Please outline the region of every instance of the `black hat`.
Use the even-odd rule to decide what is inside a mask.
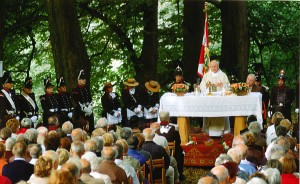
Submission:
[[[56,84],[57,82],[57,88],[61,87],[62,86],[66,86],[65,80],[64,79],[62,75],[61,77],[57,79]]]
[[[79,71],[78,80],[81,79],[86,79],[86,76],[84,70],[83,69]]]
[[[280,79],[285,80],[285,74],[284,76],[285,72],[284,70],[281,70],[279,76],[278,77],[278,81]]]
[[[107,89],[107,88],[115,86],[115,84],[111,84],[111,82],[106,82],[104,85],[103,89],[101,90],[104,91]]]
[[[180,66],[178,65],[176,68],[175,72],[175,76],[179,75],[183,76],[183,72]]]
[[[4,73],[2,77],[2,84],[9,83],[13,83],[12,77],[11,76],[11,72],[8,71]]]
[[[25,88],[32,89],[33,84],[32,81],[32,77],[26,77],[24,82],[24,86]]]
[[[46,77],[48,78],[44,79],[44,88],[46,89],[52,86],[53,87],[54,86],[51,82],[51,81],[50,77]]]
[[[256,78],[257,83],[258,82],[261,82],[261,76],[257,71],[255,74]]]

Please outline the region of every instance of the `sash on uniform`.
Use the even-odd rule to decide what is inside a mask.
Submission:
[[[36,108],[35,104],[31,97],[24,92],[22,91],[21,93],[24,97],[32,106],[35,111]]]
[[[12,99],[10,95],[3,89],[1,90],[8,100],[11,105],[11,107],[13,108],[14,114],[16,109],[15,104]]]

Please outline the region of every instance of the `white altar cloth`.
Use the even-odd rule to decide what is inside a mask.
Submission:
[[[173,93],[166,93],[161,97],[160,102],[160,107],[159,111],[169,111],[170,116],[181,117],[214,117],[237,116],[248,116],[252,114],[256,115],[258,122],[262,124],[262,97],[261,93],[254,92],[244,96],[197,96],[192,93],[188,93],[183,96],[178,96]]]

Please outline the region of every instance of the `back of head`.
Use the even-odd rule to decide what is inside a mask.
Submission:
[[[264,174],[267,178],[269,184],[281,184],[281,176],[279,171],[277,170],[279,169],[273,168],[267,168],[266,170],[265,168]]]
[[[71,140],[69,138],[65,137],[61,138],[60,139],[60,148],[63,148],[67,150],[70,150],[71,146]]]
[[[84,147],[85,151],[89,151],[94,152],[96,153],[97,149],[97,145],[95,141],[91,140],[87,140],[84,144]]]
[[[244,136],[240,135],[236,135],[238,136],[234,136],[232,144],[232,147],[234,147],[239,144],[246,144],[247,140]]]
[[[48,158],[52,160],[52,165],[54,169],[57,169],[58,165],[59,156],[58,155],[55,151],[51,150],[49,150],[43,153],[43,157],[44,157]]]
[[[33,144],[30,148],[30,156],[33,158],[37,158],[35,159],[39,158],[40,155],[41,157],[42,153],[42,148],[40,144]]]
[[[42,126],[37,128],[38,134],[39,136],[43,136],[43,137],[47,135],[48,133],[48,129],[45,127]]]
[[[217,176],[218,180],[219,180],[219,184],[220,183],[226,182],[226,180],[229,176],[229,174],[227,168],[222,165],[218,165],[220,166],[217,166],[211,169],[211,173],[212,173]]]
[[[31,119],[29,118],[23,118],[21,121],[21,127],[28,128],[30,128],[32,123]]]
[[[123,148],[123,153],[126,154],[127,154],[128,150],[128,144],[126,140],[124,139],[120,139],[116,141],[116,143],[121,144]]]
[[[280,112],[276,112],[272,115],[271,122],[273,123],[275,127],[278,126],[281,120],[285,118],[284,117],[282,113]]]
[[[66,163],[70,156],[69,152],[65,149],[64,148],[60,148],[56,151],[59,157],[58,163],[60,166]]]
[[[237,176],[238,170],[239,172],[238,164],[232,161],[228,161],[228,162],[222,164],[223,166],[227,168],[230,178],[233,178]]]
[[[217,166],[229,161],[233,161],[231,157],[227,154],[220,154],[219,157],[216,158],[215,162],[215,166]]]
[[[75,177],[79,177],[80,175],[80,170],[82,169],[82,165],[79,159],[77,158],[71,157],[73,158],[71,158],[66,162],[67,163],[63,165],[61,169],[63,170],[67,170],[71,172],[71,174]]]
[[[26,155],[27,147],[26,143],[21,141],[20,142],[16,142],[13,146],[12,152],[15,157],[24,157]]]
[[[90,162],[91,168],[92,171],[96,171],[98,168],[100,160],[99,159],[95,153],[91,152],[87,151],[89,152],[85,152],[81,157],[81,159],[85,159]]]
[[[143,135],[144,135],[146,141],[152,141],[155,135],[153,131],[149,128],[145,128],[143,131]]]
[[[129,148],[135,150],[138,148],[139,141],[137,137],[136,136],[133,136],[129,137],[127,141],[128,145]]]
[[[56,116],[50,116],[48,119],[48,124],[52,126],[57,125],[59,124],[58,119]]]
[[[81,157],[82,153],[83,155],[85,150],[84,148],[84,144],[80,141],[74,141],[71,145],[71,151],[72,155],[74,153],[80,157]]]
[[[58,134],[56,133],[51,133],[53,134],[49,134],[45,136],[44,143],[46,150],[51,150],[56,151],[60,145],[60,138]]]
[[[71,133],[73,129],[73,124],[69,121],[65,121],[67,122],[63,123],[62,128],[63,132],[65,132],[67,134],[71,134]]]
[[[103,145],[106,146],[111,146],[114,142],[114,138],[112,134],[110,133],[106,133],[102,135],[103,141]]]
[[[123,139],[127,140],[132,134],[132,129],[128,127],[123,127],[120,132],[120,137]]]
[[[242,155],[239,151],[239,150],[236,149],[238,148],[230,148],[227,152],[227,153],[232,159],[232,160],[238,164],[239,164],[242,159]]]
[[[0,133],[0,137],[2,140],[6,140],[7,138],[11,137],[12,132],[10,128],[6,127],[5,127],[1,129]]]
[[[83,173],[90,174],[91,171],[91,167],[90,162],[85,159],[80,159],[80,161],[82,165],[82,171]]]
[[[280,161],[282,164],[282,174],[294,174],[292,173],[296,172],[297,168],[296,164],[295,159],[289,156],[285,156],[281,158],[280,157]]]
[[[158,132],[160,129],[160,127],[159,123],[155,122],[150,125],[151,130],[155,131],[153,132]]]
[[[259,134],[261,131],[262,130],[261,127],[260,123],[259,123],[256,121],[252,122],[251,122],[248,128],[251,133],[255,134]]]
[[[257,177],[254,177],[250,179],[247,183],[248,184],[267,184],[267,182],[266,181],[262,179]]]
[[[269,154],[266,154],[266,156],[267,160],[274,159],[279,159],[283,156],[284,156],[286,152],[283,146],[276,144],[272,144],[274,145],[271,145]]]
[[[52,160],[46,157],[40,156],[34,166],[34,174],[39,177],[41,177],[41,178],[50,176],[53,166],[52,164]]]
[[[130,120],[130,127],[133,128],[139,128],[139,117],[135,115],[131,117]]]
[[[72,140],[73,141],[82,141],[83,139],[84,134],[83,133],[82,129],[78,128],[77,128],[73,130],[71,134]]]
[[[34,143],[38,142],[37,141],[38,131],[36,129],[32,128],[29,129],[28,128],[24,134],[25,139],[26,139],[29,144]]]
[[[5,142],[5,146],[7,151],[11,151],[14,144],[15,144],[16,140],[15,139],[10,137],[11,138],[8,138]]]
[[[137,147],[138,149],[142,147],[143,143],[145,142],[145,138],[143,134],[141,133],[135,133],[133,136],[138,138],[138,146]]]
[[[265,166],[266,169],[270,168],[274,168],[278,170],[280,173],[281,175],[282,169],[282,163],[277,159],[272,159],[268,160]]]
[[[247,117],[247,122],[246,122],[248,126],[249,126],[251,122],[257,121],[257,119],[255,115],[251,115]]]
[[[96,127],[96,128],[100,128],[107,129],[108,121],[105,117],[100,118],[97,122]]]
[[[159,113],[159,117],[161,121],[162,122],[169,122],[170,116],[168,111],[162,111]]]
[[[49,179],[49,184],[67,184],[65,183],[71,184],[75,184],[76,182],[75,178],[72,176],[71,172],[64,170],[59,170],[52,172],[52,173]]]
[[[109,161],[113,161],[114,160],[116,156],[116,152],[115,148],[114,148],[110,146],[107,146],[103,147],[103,148],[101,152],[101,157],[105,160]]]
[[[12,133],[17,133],[18,129],[19,129],[20,123],[17,119],[13,118],[11,119],[9,119],[6,123],[6,127],[10,128],[12,131]]]
[[[283,126],[280,125],[276,127],[276,134],[278,137],[281,136],[285,137],[287,134],[287,129]]]
[[[280,121],[280,125],[285,127],[288,133],[289,130],[290,132],[290,130],[292,126],[291,122],[287,119],[284,119]]]
[[[117,152],[116,153],[116,157],[117,159],[121,159],[123,155],[123,149],[122,144],[116,143],[113,144],[113,145]]]
[[[0,158],[3,158],[6,150],[5,146],[1,141],[0,143]]]
[[[197,184],[218,184],[219,182],[217,176],[210,172],[208,172],[199,179]]]
[[[248,147],[244,144],[240,144],[236,146],[235,145],[236,150],[238,150],[242,157],[242,159],[245,159],[247,155]]]

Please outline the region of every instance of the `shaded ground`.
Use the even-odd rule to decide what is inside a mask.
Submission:
[[[200,177],[204,175],[205,173],[210,171],[212,167],[184,167],[184,175],[186,176],[186,180],[180,183],[183,184],[197,184],[198,181]]]

